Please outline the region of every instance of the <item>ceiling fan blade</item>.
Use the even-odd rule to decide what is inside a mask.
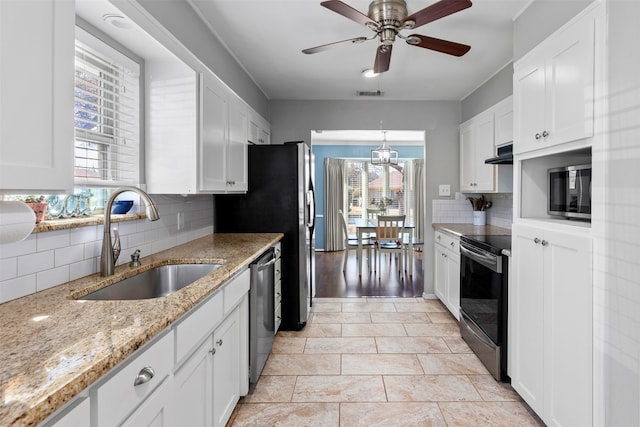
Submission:
[[[339,0],[329,0],[321,2],[321,5],[343,16],[356,22],[373,28],[377,27],[377,23],[373,21],[366,15]]]
[[[459,57],[467,53],[471,47],[467,45],[449,41],[421,35],[414,34],[406,38],[408,44],[432,50]]]
[[[406,17],[403,21],[403,23],[410,21],[416,22],[411,28],[416,28],[428,23],[442,18],[465,9],[472,6],[472,2],[469,0],[442,0],[433,4]]]
[[[349,39],[331,43],[310,48],[302,50],[303,53],[308,54],[312,54],[331,49],[332,48],[338,45],[343,44],[349,43],[354,44],[361,43],[369,39],[365,37],[357,37],[355,38]]]
[[[392,45],[380,45],[377,50],[374,67],[374,73],[379,74],[388,71],[390,64],[392,49]]]

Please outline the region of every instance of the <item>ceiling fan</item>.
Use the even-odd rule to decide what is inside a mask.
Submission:
[[[470,50],[470,46],[458,43],[417,34],[405,36],[399,31],[410,30],[468,8],[472,5],[471,0],[441,0],[408,16],[405,0],[373,0],[369,7],[368,16],[339,0],[329,0],[321,2],[321,5],[374,31],[375,35],[368,37],[358,37],[305,49],[301,52],[311,54],[327,50],[341,44],[357,44],[378,37],[380,41],[377,51],[374,66],[374,72],[378,74],[385,72],[389,69],[392,49],[396,36],[405,40],[407,44],[459,57],[465,54]]]

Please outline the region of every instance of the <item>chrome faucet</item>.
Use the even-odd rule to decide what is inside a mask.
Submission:
[[[104,232],[100,264],[100,275],[104,277],[113,275],[114,271],[115,263],[120,253],[120,241],[118,232],[114,229],[115,243],[112,244],[111,233],[111,216],[112,204],[117,197],[124,192],[132,191],[139,195],[144,200],[146,207],[145,212],[149,221],[157,221],[160,217],[157,208],[149,195],[140,189],[135,187],[120,187],[111,196],[106,204],[104,216]]]

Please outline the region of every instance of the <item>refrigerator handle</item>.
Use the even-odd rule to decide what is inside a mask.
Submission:
[[[306,195],[306,202],[308,206],[309,217],[307,221],[307,227],[311,228],[315,228],[315,193],[312,188],[311,190],[307,190]]]

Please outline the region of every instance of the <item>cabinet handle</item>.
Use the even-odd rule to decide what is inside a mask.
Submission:
[[[450,246],[453,248],[455,245],[455,243],[454,242],[450,242]]]
[[[220,340],[216,341],[216,343],[218,346],[222,346],[223,345],[223,341],[222,339],[218,339]]]
[[[540,243],[540,239],[536,237],[537,238],[533,238],[535,239],[533,240],[535,244],[539,244]]]
[[[548,243],[546,240],[542,240],[541,242],[542,246],[546,246],[545,247],[549,244]]]
[[[542,136],[545,138],[549,136],[549,131],[548,133],[545,129],[545,131],[543,131]]]
[[[540,133],[536,133],[535,135],[535,139],[538,140],[539,140],[543,137],[542,136]]]
[[[151,380],[154,376],[155,374],[154,370],[150,367],[145,367],[140,370],[140,371],[134,381],[134,386],[137,386],[146,383]]]
[[[216,351],[215,347],[214,349],[213,347],[210,351],[209,349],[209,353],[212,355],[215,355]]]

